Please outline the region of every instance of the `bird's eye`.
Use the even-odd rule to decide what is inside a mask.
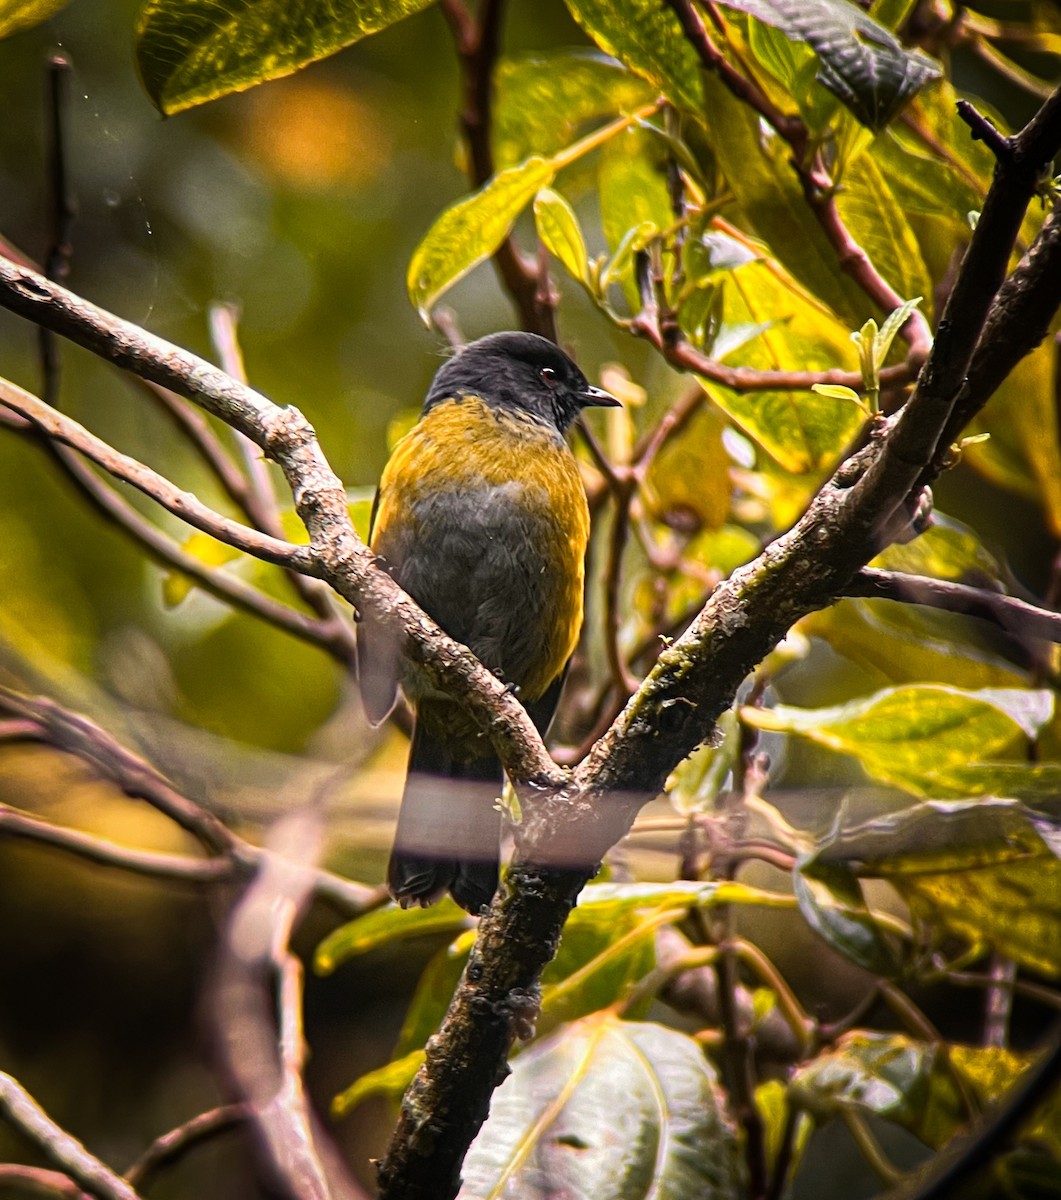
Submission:
[[[540,369],[540,377],[544,383],[552,387],[555,382],[556,378],[556,373],[552,368],[544,367]]]

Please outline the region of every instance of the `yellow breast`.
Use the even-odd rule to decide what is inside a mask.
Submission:
[[[397,446],[382,476],[370,544],[397,580],[446,631],[469,646],[485,664],[519,687],[525,700],[538,699],[561,672],[578,640],[583,614],[584,559],[589,532],[589,516],[584,490],[574,457],[558,432],[512,410],[496,410],[477,397],[465,396],[437,404]]]

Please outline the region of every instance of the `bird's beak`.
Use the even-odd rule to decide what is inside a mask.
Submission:
[[[594,406],[601,407],[621,407],[621,402],[608,392],[598,387],[592,385],[588,385],[578,393],[579,403],[582,408]]]

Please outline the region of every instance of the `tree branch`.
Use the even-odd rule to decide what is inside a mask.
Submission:
[[[134,1188],[86,1150],[82,1144],[55,1123],[20,1084],[9,1075],[0,1073],[0,1113],[16,1128],[31,1140],[48,1158],[85,1191],[101,1200],[140,1200]]]
[[[1023,640],[1030,637],[1037,637],[1061,644],[1061,614],[1042,609],[1014,597],[967,585],[867,567],[857,573],[845,590],[846,596],[890,600],[933,607],[989,621]]]
[[[0,257],[0,305],[45,326],[115,364],[186,397],[244,434],[279,464],[292,491],[297,511],[310,534],[309,569],[352,603],[371,607],[381,624],[402,638],[408,657],[433,685],[442,688],[464,705],[488,735],[513,778],[558,784],[564,780],[520,702],[461,645],[451,639],[382,571],[350,525],[344,488],[322,455],[313,429],[296,407],[281,408],[206,361],[108,313],[29,270]]]

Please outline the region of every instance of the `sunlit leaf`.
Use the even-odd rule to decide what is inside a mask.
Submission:
[[[897,543],[887,548],[873,561],[873,565],[893,570],[979,585],[988,585],[1001,578],[1002,572],[999,562],[984,546],[974,531],[964,524],[937,510],[933,515],[933,524],[920,536],[906,543]]]
[[[566,0],[569,9],[577,22],[601,48],[647,80],[677,106],[699,116],[703,110],[703,96],[700,84],[700,67],[696,52],[684,36],[677,18],[670,6],[649,0],[625,0],[621,6],[604,0]]]
[[[440,933],[455,933],[470,927],[472,923],[467,913],[447,897],[433,907],[404,910],[393,903],[376,909],[338,928],[320,943],[315,954],[314,967],[319,974],[329,974],[345,961],[393,942]]]
[[[598,192],[603,229],[608,247],[615,254],[609,275],[619,274],[631,309],[636,311],[640,304],[631,266],[632,255],[625,268],[616,252],[631,231],[650,228],[660,232],[674,221],[666,180],[666,165],[660,144],[646,129],[632,128],[609,142],[601,153],[598,174]]]
[[[461,1196],[531,1195],[544,1178],[553,1194],[598,1200],[636,1200],[643,1197],[696,1197],[711,1200],[736,1199],[741,1193],[736,1134],[725,1112],[715,1073],[692,1038],[657,1025],[623,1021],[601,1014],[568,1026],[515,1059],[512,1074],[494,1095],[490,1115],[464,1161]]]
[[[337,6],[328,0],[311,0],[295,6],[282,0],[147,0],[139,15],[136,32],[137,65],[147,93],[163,114],[171,114],[271,79],[285,76],[429,6],[434,0],[359,0],[357,4]]]
[[[742,718],[756,727],[797,734],[856,757],[871,776],[918,794],[946,797],[1049,791],[1061,782],[1061,764],[1028,764],[1006,758],[1026,746],[1025,738],[1034,736],[1053,713],[1053,696],[1045,690],[987,689],[968,691],[937,685],[888,688],[873,695],[830,708],[802,709],[787,706],[742,710]]]
[[[899,971],[899,961],[894,949],[883,933],[867,907],[855,875],[845,864],[820,862],[812,859],[801,863],[793,874],[794,890],[802,914],[812,929],[836,950],[851,961],[878,975],[893,976]]]
[[[764,129],[755,111],[735,98],[713,75],[702,77],[710,119],[704,134],[740,210],[742,228],[758,236],[777,260],[813,295],[839,317],[845,330],[859,326],[867,317],[867,299],[854,282],[838,270],[837,256],[808,205],[791,164],[791,147],[771,132]]]
[[[907,52],[889,31],[847,0],[721,0],[726,7],[738,9],[782,30],[792,41],[804,41],[813,48],[820,62],[819,78],[865,125],[880,130],[926,82],[940,74],[940,67],[921,52]]]
[[[730,459],[721,439],[726,420],[705,403],[692,419],[679,437],[671,439],[654,459],[646,475],[642,498],[650,513],[665,523],[679,518],[685,528],[720,529],[729,514],[732,487],[728,470]]]
[[[812,870],[839,865],[862,876],[887,879],[907,901],[915,918],[923,920],[930,931],[942,927],[975,946],[987,944],[1002,955],[1053,977],[1061,973],[1061,861],[1042,837],[1043,822],[1017,802],[990,798],[974,801],[930,801],[841,830],[825,841],[811,858]]]
[[[786,1134],[791,1107],[786,1084],[776,1079],[757,1085],[754,1096],[755,1105],[763,1125],[763,1129],[767,1162],[776,1169]],[[796,1118],[797,1125],[790,1151],[791,1157],[788,1164],[792,1178],[796,1173],[813,1130],[812,1123],[804,1112]]]
[[[201,531],[196,531],[183,543],[182,551],[206,568],[217,569],[242,557],[241,552]],[[164,576],[162,582],[163,603],[169,608],[177,607],[198,586],[195,580],[178,570],[170,570]]]
[[[762,370],[822,370],[851,365],[854,357],[847,329],[803,291],[791,278],[766,261],[752,261],[728,273],[723,309],[724,322],[715,341],[714,354],[721,359],[733,358],[739,365]],[[701,383],[714,403],[786,470],[797,474],[813,471],[831,462],[849,442],[866,417],[859,407],[847,400],[803,390],[736,392],[701,378]],[[732,330],[743,330],[755,333],[734,352],[726,344]]]
[[[539,238],[549,251],[558,259],[573,278],[584,284],[588,282],[588,259],[585,242],[575,213],[563,196],[549,188],[544,188],[537,195],[534,202],[535,220]]]
[[[424,320],[429,322],[431,309],[445,291],[496,250],[509,232],[516,218],[538,191],[552,180],[555,170],[553,161],[533,156],[518,166],[502,170],[478,191],[447,208],[437,219],[414,252],[407,272],[407,288],[414,305]]]
[[[545,1009],[541,1028],[594,1011],[623,997],[628,987],[650,969],[652,920],[670,913],[677,919],[689,908],[728,904],[792,908],[791,898],[733,882],[675,883],[597,883],[586,886],[567,922],[558,953],[543,975]],[[399,1057],[422,1046],[440,1024],[464,967],[472,941],[470,932],[436,954],[419,980],[395,1052]],[[625,935],[632,935],[614,953],[611,948]]]
[[[70,0],[0,0],[0,39],[41,23],[66,7]]]
[[[552,156],[576,139],[588,123],[630,112],[653,99],[653,91],[646,82],[613,59],[595,50],[573,48],[501,59],[494,73],[496,99],[493,109],[492,135],[495,159],[499,169],[514,165],[533,155]]]

